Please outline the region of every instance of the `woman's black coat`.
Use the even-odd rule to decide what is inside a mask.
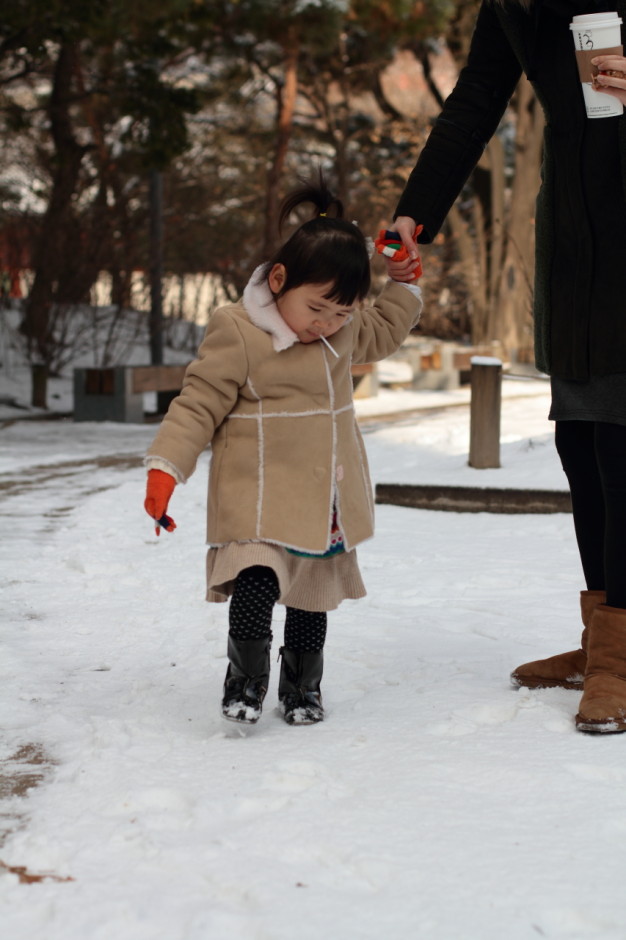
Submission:
[[[626,116],[589,120],[586,115],[569,24],[573,14],[615,9],[626,22],[626,0],[536,0],[528,12],[515,2],[500,3],[483,0],[467,62],[408,181],[395,215],[406,215],[425,225],[420,241],[429,242],[434,237],[500,121],[523,70],[531,80],[546,115],[541,191],[538,196],[536,222],[536,266],[534,303],[536,363],[541,370],[566,379],[584,380],[596,376],[626,371]]]

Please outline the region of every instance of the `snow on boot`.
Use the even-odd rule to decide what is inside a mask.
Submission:
[[[514,687],[539,688],[560,687],[570,689],[582,689],[587,662],[587,648],[589,624],[595,608],[606,601],[605,591],[580,591],[581,616],[584,627],[580,649],[555,655],[548,658],[523,664],[511,673],[511,682]]]
[[[228,652],[229,664],[225,679],[221,711],[224,718],[232,721],[252,724],[257,722],[262,712],[262,704],[266,694],[269,681],[271,636],[253,640],[236,640],[229,634],[228,641]]]
[[[285,721],[289,724],[311,724],[323,721],[324,715],[320,686],[323,670],[323,651],[307,652],[295,651],[282,646],[280,650],[281,666],[279,685],[279,703]]]
[[[584,683],[584,691],[576,718],[576,726],[579,731],[595,733],[620,733],[626,731],[626,609],[600,605],[595,609],[590,623],[587,668]]]

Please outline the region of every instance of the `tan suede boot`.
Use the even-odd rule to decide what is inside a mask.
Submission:
[[[580,593],[581,616],[584,627],[580,649],[560,654],[544,659],[523,664],[515,669],[511,675],[511,682],[514,687],[539,688],[558,687],[582,690],[587,661],[586,651],[589,626],[593,612],[598,605],[605,603],[606,595],[604,591],[586,591]]]
[[[577,729],[584,732],[603,733],[617,733],[626,731],[626,609],[600,605],[593,612],[589,630],[587,668],[584,681],[584,691],[576,718]]]

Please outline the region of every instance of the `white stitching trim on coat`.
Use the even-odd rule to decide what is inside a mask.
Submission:
[[[257,399],[258,407],[256,415],[246,416],[255,418],[257,422],[258,471],[257,484],[257,509],[256,532],[260,539],[264,486],[264,424],[263,405],[261,397],[258,395],[250,378],[248,376],[247,385],[252,395]]]
[[[338,490],[336,483],[337,439],[336,412],[334,407],[335,403],[335,394],[329,362],[329,354],[326,349],[321,348],[329,392],[330,414],[332,426],[332,450],[330,480],[329,507],[329,517],[327,521],[327,545],[330,547],[332,527],[332,518],[336,500],[338,524],[344,538],[343,528],[340,523]]]
[[[364,490],[367,498],[371,516],[374,520],[375,512],[375,508],[371,491],[371,482],[366,471],[366,466],[362,458],[359,461],[364,486]],[[352,431],[356,445],[360,454],[363,444],[359,442],[357,433],[358,429],[355,422],[353,426]]]
[[[350,403],[338,409],[322,409],[299,412],[264,412],[264,419],[274,418],[308,417],[330,415],[337,415],[347,411],[354,411],[353,403]],[[226,416],[226,420],[234,420],[238,419],[257,420],[257,414],[234,414],[232,413]]]

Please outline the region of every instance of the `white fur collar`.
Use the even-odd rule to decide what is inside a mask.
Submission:
[[[297,335],[287,324],[282,317],[276,305],[266,279],[262,274],[264,264],[256,268],[243,293],[243,303],[252,323],[272,336],[273,348],[278,352],[288,348],[299,341]]]

